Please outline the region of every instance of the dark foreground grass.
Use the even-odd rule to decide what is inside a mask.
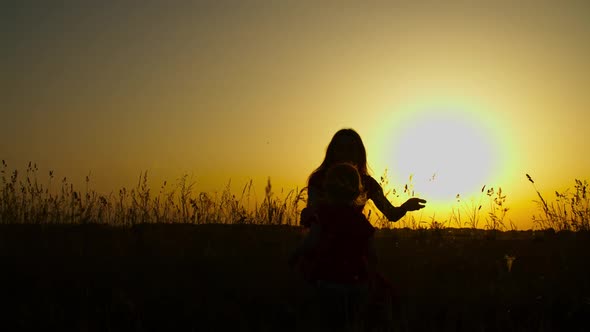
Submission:
[[[304,308],[314,305],[311,293],[286,264],[286,256],[301,238],[300,228],[287,226],[230,225],[143,224],[128,228],[99,225],[0,225],[0,255],[3,270],[0,274],[2,331],[32,330],[119,331],[310,331]],[[586,232],[496,232],[467,229],[421,230],[398,229],[377,231],[377,241],[380,270],[393,282],[397,293],[394,314],[394,331],[588,331],[590,326],[590,235]],[[509,272],[506,257],[516,257]]]

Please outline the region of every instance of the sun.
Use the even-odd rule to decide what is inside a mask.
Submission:
[[[453,112],[434,109],[409,117],[399,128],[393,145],[392,158],[392,171],[399,176],[412,176],[412,184],[415,192],[423,198],[438,201],[445,201],[454,200],[458,194],[465,196],[479,192],[489,179],[494,176],[494,172],[497,168],[497,143],[490,132],[489,124],[473,115],[465,112]]]

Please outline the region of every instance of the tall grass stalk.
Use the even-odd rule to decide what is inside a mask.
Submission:
[[[462,201],[462,198],[460,194],[456,194],[456,201],[459,205],[459,207],[452,207],[451,214],[451,219],[453,223],[457,224],[459,228],[466,226],[474,229],[478,228],[481,217],[482,203],[483,198],[486,185],[481,188],[480,193],[477,198],[471,197],[468,203]],[[463,217],[468,219],[464,221]]]
[[[422,220],[423,215],[423,211],[418,212],[418,219],[415,214],[408,213],[397,222],[393,223],[388,220],[385,215],[382,214],[370,200],[365,209],[365,213],[370,222],[377,228],[409,228],[416,229],[422,226],[426,222]],[[400,187],[393,187],[389,185],[388,171],[386,168],[383,174],[380,178],[379,183],[383,190],[383,193],[386,198],[397,206],[401,205],[402,202],[414,196],[413,175],[410,175],[407,183]]]
[[[535,190],[539,200],[535,200],[541,212],[539,215],[533,215],[533,224],[540,229],[547,229],[551,228],[557,231],[563,230],[586,231],[590,231],[590,197],[588,194],[588,180],[583,180],[575,179],[574,190],[568,189],[562,192],[555,191],[555,201],[549,201],[545,199],[536,186],[534,181],[530,175],[526,174],[527,179],[532,185]]]

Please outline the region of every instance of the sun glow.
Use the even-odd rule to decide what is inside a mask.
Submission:
[[[435,108],[427,111],[423,111],[408,117],[401,123],[397,129],[391,154],[392,158],[389,162],[393,173],[406,179],[412,177],[411,183],[416,195],[433,202],[441,202],[455,200],[458,193],[463,197],[478,193],[485,184],[498,174],[499,167],[498,162],[499,141],[495,140],[490,128],[491,124],[471,113],[456,111],[448,111]]]

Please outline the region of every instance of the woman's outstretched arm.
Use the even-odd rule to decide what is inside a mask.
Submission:
[[[373,201],[376,207],[386,216],[388,220],[392,222],[396,222],[400,219],[405,215],[407,211],[402,206],[396,207],[386,198],[381,187],[380,186],[375,190],[369,198]]]
[[[425,200],[418,198],[411,198],[409,199],[399,207],[395,207],[385,196],[382,188],[376,180],[369,176],[366,176],[365,185],[368,192],[368,198],[372,200],[377,208],[386,216],[389,221],[395,222],[402,218],[408,211],[413,211],[418,210],[424,207]]]

